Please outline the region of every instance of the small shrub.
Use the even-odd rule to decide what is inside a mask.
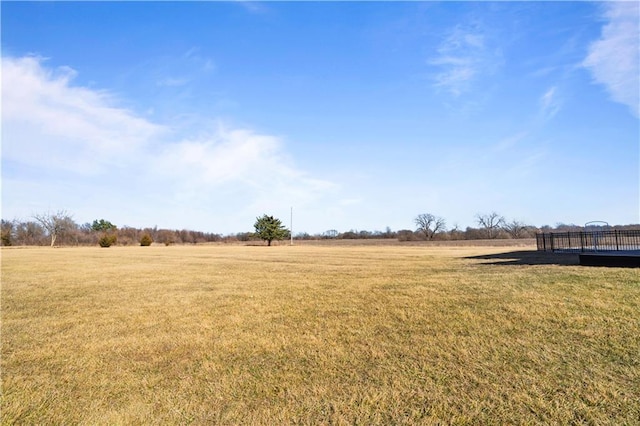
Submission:
[[[9,232],[2,232],[0,239],[0,244],[3,246],[12,246],[11,235]]]
[[[109,247],[114,244],[117,240],[117,236],[113,234],[109,235],[105,234],[98,240],[100,247],[106,248]]]
[[[148,234],[144,234],[141,238],[140,241],[140,245],[143,246],[150,246],[153,242],[153,241],[152,237]]]

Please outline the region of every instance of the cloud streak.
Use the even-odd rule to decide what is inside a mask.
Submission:
[[[604,19],[608,22],[603,26],[600,38],[590,45],[589,52],[582,65],[590,71],[595,82],[605,86],[612,100],[627,106],[635,117],[640,118],[640,84],[639,80],[640,70],[640,37],[639,10],[640,6],[638,2],[610,2],[605,5]]]
[[[490,72],[494,69],[497,59],[497,54],[488,48],[486,35],[476,28],[467,28],[460,26],[456,26],[437,48],[437,56],[427,62],[440,70],[434,75],[435,87],[444,89],[455,96],[459,96],[469,90],[474,82],[483,74]]]
[[[561,102],[557,93],[558,91],[556,86],[553,86],[546,91],[540,98],[539,102],[540,106],[540,113],[544,119],[550,119],[554,117],[560,110],[561,106]]]

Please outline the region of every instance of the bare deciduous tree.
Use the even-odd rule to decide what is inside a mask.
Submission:
[[[476,214],[477,223],[481,226],[484,231],[487,238],[492,239],[496,238],[501,228],[505,221],[504,217],[495,212],[487,214]]]
[[[510,235],[514,239],[522,238],[526,235],[527,226],[523,223],[516,220],[512,220],[511,222],[507,223],[506,222],[502,225],[502,229]]]
[[[15,239],[17,245],[39,245],[46,237],[44,228],[39,224],[30,220],[29,222],[17,222],[15,229]]]
[[[418,228],[417,231],[424,233],[427,239],[431,240],[438,231],[444,231],[446,226],[446,222],[444,218],[440,217],[437,217],[429,213],[421,214],[416,217],[414,221]]]
[[[337,230],[333,229],[329,230],[328,230],[323,233],[323,237],[333,239],[338,237],[339,233]]]
[[[70,215],[65,210],[61,210],[54,213],[49,212],[42,214],[38,214],[34,215],[34,219],[47,231],[51,240],[51,247],[53,247],[57,238],[62,234],[67,231],[77,228],[77,226]]]

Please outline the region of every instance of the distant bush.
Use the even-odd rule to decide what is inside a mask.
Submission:
[[[100,246],[101,247],[105,248],[109,247],[114,244],[117,240],[117,236],[114,234],[106,234],[101,237],[100,238],[98,242]]]
[[[141,238],[140,241],[140,245],[143,246],[150,246],[153,242],[153,241],[152,237],[148,234],[145,233]]]
[[[0,230],[1,228],[0,242],[2,246],[10,246],[13,244],[12,239],[15,229],[15,225],[14,221],[10,221],[3,219],[1,221]]]
[[[175,231],[167,229],[159,229],[155,235],[156,237],[155,242],[161,243],[167,246],[175,243],[178,239]]]
[[[397,232],[397,237],[399,241],[403,242],[410,241],[414,241],[418,240],[418,237],[414,231],[410,230],[401,230]]]

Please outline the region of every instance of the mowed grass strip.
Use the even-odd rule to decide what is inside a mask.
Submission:
[[[276,247],[202,246],[194,247],[147,247],[2,249],[2,424],[434,424],[637,424],[640,414],[640,275],[637,270],[556,265],[528,265],[494,262],[471,257],[509,250],[504,248],[344,247],[280,246]]]

